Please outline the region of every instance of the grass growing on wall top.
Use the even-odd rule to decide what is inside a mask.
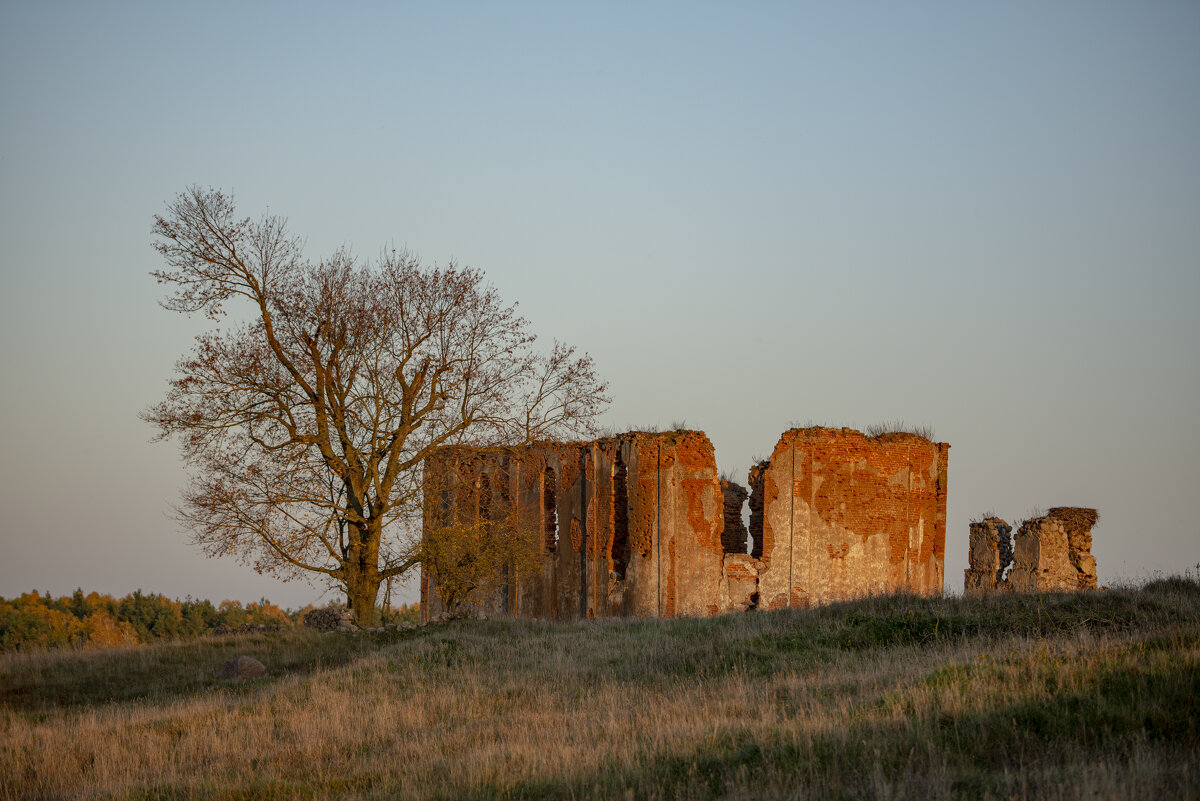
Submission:
[[[464,621],[407,632],[358,636],[294,631],[119,651],[11,654],[0,661],[0,798],[693,798],[1093,798],[1196,797],[1200,780],[1200,584],[1185,578],[1159,580],[1142,589],[982,599],[873,598],[821,608],[673,621],[599,621],[568,626],[525,621]],[[221,661],[241,652],[263,660],[272,676],[241,685],[212,678]]]
[[[873,438],[885,436],[891,434],[910,434],[921,437],[932,442],[935,434],[933,426],[908,424],[902,420],[872,424],[866,427],[865,432],[868,436]]]

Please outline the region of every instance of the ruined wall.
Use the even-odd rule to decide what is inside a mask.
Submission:
[[[498,475],[511,484],[510,504],[520,510],[530,529],[539,525],[557,531],[557,537],[547,533],[542,569],[537,574],[514,577],[504,589],[486,593],[474,602],[482,611],[557,620],[615,616],[656,617],[709,615],[728,610],[729,602],[723,596],[722,562],[723,498],[711,442],[702,432],[682,431],[663,433],[634,432],[592,442],[572,443],[541,443],[522,448],[485,450],[448,449],[426,464],[429,476],[466,475],[452,484],[450,505],[461,506],[460,498],[472,491],[474,475]],[[422,613],[432,617],[443,612],[436,590],[437,576],[422,570]]]
[[[1091,554],[1092,530],[1099,517],[1095,509],[1072,507],[1054,507],[1045,515],[1032,518],[1021,524],[1015,536],[1011,536],[1011,528],[995,517],[971,525],[970,567],[965,574],[965,593],[971,597],[996,592],[1070,591],[1097,588],[1096,561]],[[987,576],[994,570],[994,579]]]
[[[750,471],[752,554],[741,515],[747,489],[718,478],[713,446],[703,432],[629,433],[592,442],[536,444],[512,449],[445,449],[427,462],[426,526],[434,510],[466,523],[505,508],[544,539],[536,569],[508,577],[502,587],[476,596],[474,606],[487,613],[560,620],[615,616],[653,617],[702,616],[743,609],[809,605],[874,593],[902,591],[938,593],[942,588],[948,446],[905,434],[869,438],[857,431],[814,428],[785,432],[770,459]],[[425,619],[441,614],[437,576],[423,568],[421,598]]]
[[[1014,591],[1067,591],[1081,589],[1093,589],[1097,587],[1095,558],[1091,555],[1091,530],[1098,517],[1096,510],[1072,507],[1058,507],[1052,509],[1044,516],[1031,519],[1022,524],[1014,539],[1013,567],[1008,580]]]
[[[752,498],[759,495],[763,508],[760,532],[752,525],[751,536],[762,543],[759,585],[760,605],[766,608],[805,606],[864,595],[903,592],[939,594],[943,587],[948,455],[949,445],[902,433],[870,437],[855,430],[817,427],[785,431],[766,464],[752,470]]]
[[[1003,520],[994,516],[970,523],[969,558],[970,567],[965,571],[964,590],[967,597],[975,597],[1008,587],[1004,582],[1006,572],[1012,561],[1012,538],[1011,527]]]

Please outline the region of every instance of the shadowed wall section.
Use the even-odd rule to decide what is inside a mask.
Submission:
[[[881,592],[942,592],[948,446],[903,433],[872,438],[848,429],[809,428],[786,431],[769,460],[750,470],[752,555],[743,531],[725,531],[738,522],[746,490],[719,479],[713,446],[703,431],[633,432],[589,442],[535,444],[519,448],[489,449],[448,448],[426,461],[426,532],[434,517],[450,515],[468,527],[481,514],[520,521],[519,529],[540,534],[542,547],[539,569],[505,577],[500,586],[476,594],[471,605],[487,614],[562,620],[615,616],[646,617],[704,616],[759,607],[801,606]],[[443,613],[434,572],[423,567],[421,583],[422,614],[426,621]]]

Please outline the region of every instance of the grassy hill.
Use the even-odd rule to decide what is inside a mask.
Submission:
[[[1200,583],[1172,578],[1145,587],[1068,595],[1005,596],[987,600],[874,598],[817,609],[670,621],[602,621],[565,626],[523,621],[464,621],[407,632],[352,635],[291,631],[125,649],[8,654],[0,657],[0,798],[234,798],[798,798],[1200,798]],[[243,653],[264,661],[272,675],[239,685],[214,677],[223,660]]]

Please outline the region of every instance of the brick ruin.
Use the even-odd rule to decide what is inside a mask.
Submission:
[[[704,432],[683,430],[663,433],[632,432],[589,442],[538,443],[518,448],[446,448],[426,461],[425,531],[448,516],[467,529],[504,508],[525,522],[523,530],[544,533],[538,569],[504,577],[499,586],[473,596],[470,604],[481,613],[567,621],[612,616],[647,617],[705,616],[754,608],[802,607],[871,594],[902,592],[941,594],[943,587],[948,445],[901,433],[869,437],[855,430],[816,427],[785,431],[770,457],[749,470],[749,490],[718,475],[713,446]],[[426,621],[443,613],[436,574],[422,567],[421,612]],[[749,500],[750,529],[742,522],[742,507]]]
[[[977,597],[996,592],[1070,591],[1097,588],[1096,562],[1091,553],[1092,529],[1100,517],[1095,509],[1075,507],[1054,507],[1045,514],[1024,521],[1014,536],[1010,525],[1000,518],[990,516],[970,524],[969,568],[964,572],[964,591],[968,597]]]

